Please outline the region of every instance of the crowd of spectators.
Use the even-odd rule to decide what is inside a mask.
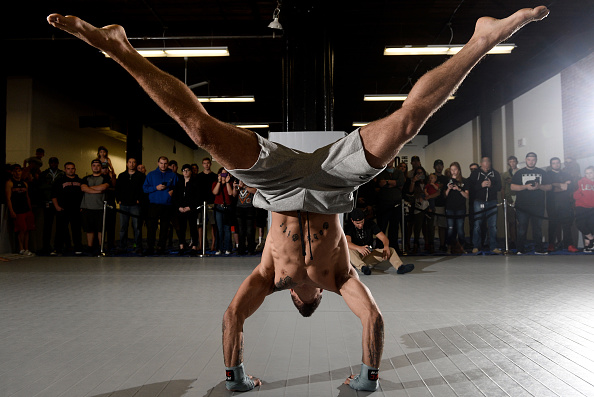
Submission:
[[[537,168],[537,153],[531,152],[526,155],[524,168],[518,169],[518,159],[514,156],[508,157],[508,168],[502,175],[493,168],[489,157],[483,157],[479,163],[473,163],[468,166],[468,178],[463,177],[463,167],[455,161],[446,169],[442,160],[438,159],[433,162],[433,172],[428,172],[422,165],[419,156],[412,156],[410,163],[392,163],[372,181],[360,187],[357,197],[356,207],[362,210],[367,220],[376,220],[379,229],[386,238],[376,240],[367,249],[381,249],[386,239],[398,254],[411,254],[440,252],[455,254],[487,252],[500,255],[505,245],[497,238],[497,218],[504,199],[506,200],[508,239],[510,252],[544,254],[555,251],[577,252],[579,230],[585,239],[583,252],[590,253],[594,249],[594,167],[587,167],[583,179],[578,165],[572,157],[566,157],[564,163],[557,157],[551,158],[546,169]],[[542,225],[544,219],[548,220],[548,230],[543,234]],[[532,244],[528,243],[528,226],[532,229]],[[468,239],[465,233],[465,220],[468,219]],[[424,245],[420,245],[422,232]]]
[[[35,156],[26,159],[23,165],[17,164],[8,165],[5,174],[5,200],[18,253],[28,256],[36,255],[29,249],[30,233],[41,233],[42,247],[35,252],[42,255],[83,254],[97,254],[103,242],[104,251],[117,254],[158,255],[176,254],[193,256],[201,252],[204,233],[211,234],[204,248],[216,255],[253,254],[263,249],[265,229],[267,225],[267,212],[255,208],[252,203],[255,190],[246,186],[222,168],[216,173],[211,171],[212,162],[210,158],[203,158],[201,172],[198,164],[184,164],[179,170],[177,161],[162,156],[157,159],[157,168],[147,173],[146,167],[132,158],[127,158],[126,169],[117,175],[107,149],[101,145],[84,178],[79,177],[74,162],[66,162],[62,171],[58,158],[50,157],[48,169],[43,170],[44,149],[37,149]],[[36,218],[42,218],[40,230],[36,229]],[[120,229],[116,232],[116,219],[119,213]],[[146,226],[146,242],[143,241],[143,226]],[[177,235],[177,245],[172,238],[173,230]],[[206,220],[202,206],[206,201]],[[87,237],[83,244],[83,233]],[[259,234],[256,242],[256,228]]]
[[[48,168],[43,169],[44,150],[40,148],[22,164],[10,165],[5,176],[5,198],[20,255],[35,255],[29,248],[30,233],[41,233],[42,246],[36,253],[50,255],[96,253],[102,240],[106,250],[121,254],[132,252],[140,255],[167,254],[196,255],[204,249],[217,255],[252,254],[263,249],[267,212],[253,207],[254,190],[222,168],[213,173],[211,158],[202,159],[202,172],[198,164],[183,164],[180,170],[177,162],[164,156],[158,158],[156,168],[149,172],[133,158],[127,158],[126,170],[116,175],[107,148],[100,146],[85,177],[79,177],[74,163],[66,162],[62,171],[57,157],[48,158]],[[584,252],[592,252],[594,245],[594,167],[587,167],[583,178],[574,159],[566,156],[564,164],[558,157],[551,158],[546,169],[537,168],[537,153],[530,152],[526,155],[524,168],[518,169],[518,158],[509,156],[507,169],[502,175],[492,167],[490,158],[484,156],[479,163],[469,164],[467,179],[463,177],[463,167],[456,161],[445,168],[442,160],[434,160],[432,173],[425,170],[418,156],[412,156],[410,164],[392,162],[373,180],[358,189],[356,204],[367,220],[375,220],[383,238],[374,240],[376,244],[353,251],[376,250],[382,253],[386,244],[402,255],[402,249],[410,254],[442,252],[455,254],[487,252],[501,254],[503,246],[497,239],[497,216],[504,198],[506,203],[508,245],[518,254],[530,252],[545,254],[558,250],[578,251],[578,230],[584,237]],[[36,220],[43,217],[41,230],[35,231]],[[543,219],[548,219],[548,231],[542,232]],[[203,202],[207,203],[206,220],[201,207]],[[119,212],[120,230],[116,232],[116,218]],[[529,225],[532,232],[532,245],[528,244]],[[143,225],[146,225],[146,243],[142,237]],[[202,247],[204,233],[211,236]],[[467,218],[469,237],[464,233]],[[178,242],[174,246],[173,235],[175,230]],[[399,245],[404,228],[404,244]],[[84,245],[81,230],[87,237]],[[108,209],[104,214],[104,202]]]

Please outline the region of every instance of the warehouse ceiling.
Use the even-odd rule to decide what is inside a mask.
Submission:
[[[183,58],[151,59],[156,65],[190,85],[204,81],[210,82],[194,90],[198,95],[255,95],[256,103],[238,104],[205,104],[209,113],[227,122],[268,122],[274,132],[283,129],[283,62],[286,44],[285,39],[300,12],[317,13],[319,25],[310,27],[315,31],[326,31],[334,46],[334,130],[351,130],[354,121],[373,121],[399,108],[400,103],[363,103],[363,94],[408,93],[411,83],[446,59],[442,56],[385,57],[382,50],[388,45],[464,44],[471,36],[476,19],[484,15],[505,17],[521,6],[534,7],[541,2],[510,0],[411,0],[385,1],[371,0],[354,2],[336,1],[282,1],[280,22],[285,24],[286,35],[267,28],[277,3],[272,1],[242,0],[102,0],[22,2],[12,5],[4,20],[5,74],[33,76],[35,84],[52,90],[56,95],[83,102],[115,117],[132,119],[153,127],[184,143],[192,145],[180,128],[151,102],[138,86],[121,68],[94,49],[49,26],[44,17],[53,12],[78,16],[95,25],[122,24],[130,37],[164,37],[192,36],[200,39],[134,40],[136,47],[175,46],[228,46],[231,56],[218,58],[189,58],[187,64]],[[483,112],[501,105],[556,74],[566,67],[594,51],[594,0],[557,0],[546,4],[552,12],[545,21],[526,27],[510,41],[518,46],[511,55],[488,56],[475,70],[461,88],[456,98],[437,113],[422,131],[432,141]]]

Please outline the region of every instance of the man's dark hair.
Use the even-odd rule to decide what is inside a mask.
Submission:
[[[72,162],[66,162],[64,165],[64,167],[71,165],[75,167],[75,164]]]
[[[135,159],[133,160],[137,161],[136,157],[132,156],[128,157],[126,161],[128,161],[132,159]]]
[[[471,167],[476,166],[478,168],[480,168],[480,165],[476,163],[471,163],[469,166],[469,168],[473,168]]]
[[[320,303],[322,298],[322,294],[320,293],[318,298],[317,298],[312,302],[307,304],[302,301],[297,301],[292,293],[291,297],[295,306],[299,312],[303,317],[310,317],[315,311],[318,307]]]
[[[168,157],[164,156],[160,156],[158,159],[158,162],[162,159],[166,160],[168,163],[169,161]]]
[[[176,160],[170,160],[168,163],[169,166],[174,165],[178,166],[178,164]]]
[[[191,167],[197,166],[195,167],[199,167],[197,163],[193,163],[192,162]]]
[[[550,165],[552,165],[552,163],[554,160],[558,160],[560,163],[561,161],[559,157],[554,157],[550,159]]]
[[[37,148],[36,151],[36,153],[41,153],[45,154],[45,150],[42,148]]]
[[[202,159],[202,163],[204,161],[208,161],[212,163],[212,159],[208,157],[206,157]]]
[[[507,160],[508,162],[513,159],[514,160],[517,162],[518,160],[516,156],[512,155],[510,156],[509,156]]]
[[[15,164],[14,164],[10,166],[10,171],[15,171],[17,169],[22,169],[22,168],[19,163]]]

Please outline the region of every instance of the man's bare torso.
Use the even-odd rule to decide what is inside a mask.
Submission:
[[[272,220],[261,262],[262,271],[270,277],[274,274],[274,282],[273,291],[302,287],[309,287],[320,288],[338,293],[341,285],[353,274],[349,260],[347,242],[340,224],[338,214],[329,215],[313,213],[301,213],[303,232],[303,240],[297,212],[284,212],[280,213],[272,212]],[[305,244],[306,256],[303,255],[303,247],[302,240]]]

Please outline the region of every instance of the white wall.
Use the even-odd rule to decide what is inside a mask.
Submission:
[[[549,158],[554,157],[564,158],[561,76],[557,75],[512,101],[513,103],[514,154],[520,162],[520,167],[524,166],[525,155],[529,152],[535,152],[538,156],[537,167],[546,168],[549,164]],[[524,147],[519,143],[521,139],[525,140]]]
[[[23,160],[35,154],[31,152],[31,118],[32,96],[32,80],[29,78],[11,78],[7,80],[7,104],[6,127],[7,132],[6,139],[6,161],[10,163],[18,163],[22,164]]]
[[[143,126],[143,162],[148,172],[149,172],[157,168],[158,158],[161,156],[166,156],[170,160],[177,160],[180,170],[184,163],[192,164],[195,160],[194,155],[194,151],[190,148],[161,133],[150,127]],[[176,153],[172,153],[175,141]]]
[[[442,159],[446,168],[454,161],[459,162],[462,168],[462,175],[466,178],[469,174],[468,166],[472,163],[477,161],[480,155],[480,136],[478,119],[475,119],[454,130],[447,135],[428,145],[425,149],[425,155],[427,163],[423,163],[427,172],[433,172],[433,162],[437,159]]]

